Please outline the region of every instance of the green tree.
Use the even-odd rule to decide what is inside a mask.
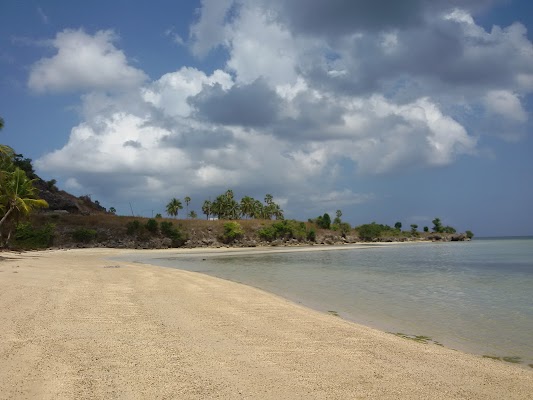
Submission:
[[[206,219],[209,220],[209,217],[212,213],[212,202],[208,200],[205,200],[202,206],[202,213],[206,215]]]
[[[470,230],[466,230],[465,235],[466,233],[467,238],[472,239],[474,237],[474,233],[471,231]]]
[[[417,232],[418,226],[417,224],[412,224],[410,225],[411,229],[411,232],[414,236]]]
[[[180,200],[176,198],[173,198],[167,205],[166,207],[166,211],[169,216],[172,216],[177,217],[179,210],[183,208],[182,204]]]
[[[161,213],[157,213],[155,216],[156,219],[161,219],[162,218],[162,214]]]
[[[442,223],[440,219],[441,218],[435,218],[432,222],[434,226],[433,226],[432,230],[437,233],[441,233],[443,232],[443,228]]]
[[[188,196],[187,195],[184,199],[186,206],[186,213],[188,217],[189,212],[188,211],[188,207],[191,201],[191,198]]]
[[[330,229],[331,225],[331,219],[328,213],[326,213],[322,216],[319,216],[316,220],[317,225],[321,228],[324,229]]]
[[[109,213],[114,214],[116,214],[116,209],[114,207],[110,207],[109,209]]]
[[[424,226],[423,229],[423,231],[427,233],[428,231],[429,233],[429,228],[426,226]]]
[[[188,216],[190,217],[188,218],[195,219],[197,218],[197,213],[193,210],[190,212],[189,212]]]
[[[13,172],[8,172],[2,175],[0,185],[0,211],[2,216],[0,220],[0,230],[9,219],[17,220],[26,217],[34,210],[38,208],[45,208],[49,206],[46,201],[38,198],[38,192],[34,185],[35,179],[29,179],[24,171],[17,167]],[[10,228],[7,240],[8,241],[11,234]]]
[[[336,212],[336,216],[333,222],[334,224],[339,225],[341,224],[342,211],[341,210],[337,210]]]
[[[396,230],[401,230],[402,226],[402,223],[398,221],[399,222],[396,222],[394,226]]]
[[[254,204],[255,200],[251,197],[250,196],[246,196],[241,199],[240,204],[240,208],[241,216],[245,217],[253,217],[254,213]]]

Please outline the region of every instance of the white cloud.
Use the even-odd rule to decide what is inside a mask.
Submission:
[[[502,90],[492,90],[494,91],[489,91],[485,97],[484,102],[488,111],[505,118],[519,122],[526,122],[528,118],[526,111],[524,109],[518,96],[510,91]]]
[[[251,194],[255,191],[283,195],[288,209],[309,199],[323,207],[347,206],[371,200],[374,196],[338,187],[339,177],[394,173],[403,174],[413,169],[444,166],[453,163],[457,158],[475,154],[486,130],[487,115],[504,117],[496,127],[502,131],[527,122],[528,112],[520,100],[533,90],[532,47],[520,25],[486,31],[464,10],[433,14],[423,23],[412,22],[406,13],[398,25],[392,21],[355,31],[349,23],[330,34],[310,25],[291,26],[292,19],[278,17],[285,3],[277,0],[272,8],[264,1],[203,1],[199,21],[190,28],[194,53],[204,56],[211,48],[222,45],[228,59],[224,70],[216,69],[211,74],[187,65],[147,83],[145,73],[130,66],[109,30],[90,36],[81,31],[64,31],[53,42],[59,53],[34,65],[29,84],[35,91],[85,89],[81,106],[83,121],[72,130],[68,144],[38,160],[37,167],[65,177],[73,188],[99,186],[102,193],[129,193],[141,198],[164,198],[179,192],[215,194],[230,187]],[[87,63],[69,59],[77,48],[82,48]],[[317,196],[309,187],[327,188],[328,195]],[[128,88],[127,93],[106,90],[111,87]],[[323,21],[323,28],[333,26]]]
[[[29,78],[28,85],[31,89],[38,92],[53,91],[63,91],[99,89],[104,90],[129,88],[138,86],[147,78],[144,72],[129,65],[124,53],[116,48],[113,43],[117,39],[115,34],[109,30],[96,32],[93,37],[80,29],[78,30],[65,30],[57,34],[51,45],[58,51],[53,57],[42,59],[32,66]]]

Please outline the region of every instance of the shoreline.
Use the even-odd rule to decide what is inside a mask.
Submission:
[[[116,260],[131,253],[167,256],[177,250],[81,249],[18,253],[3,253],[0,263],[0,325],[4,327],[0,334],[0,398],[88,398],[92,397],[137,398],[285,398],[290,393],[292,398],[527,398],[533,390],[533,372],[516,366],[432,345],[424,345],[310,309],[255,288],[193,272]],[[194,250],[199,255],[207,249]]]

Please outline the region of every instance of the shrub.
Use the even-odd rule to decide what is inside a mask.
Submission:
[[[357,227],[358,234],[361,239],[365,241],[371,241],[380,237],[383,232],[391,230],[390,227],[373,222],[373,223],[369,224],[365,224]]]
[[[141,224],[138,220],[135,220],[128,222],[126,226],[127,232],[128,235],[132,235],[140,231],[141,229]]]
[[[173,246],[178,247],[182,245],[186,240],[186,238],[181,231],[173,226],[172,222],[166,221],[162,221],[160,225],[160,230],[163,235],[171,239]]]
[[[72,232],[72,236],[74,241],[84,243],[88,243],[96,239],[97,233],[97,231],[92,229],[82,228],[80,228]]]
[[[244,231],[242,227],[238,222],[232,221],[224,224],[224,232],[222,236],[222,239],[224,243],[228,243],[232,242],[237,239],[241,238],[244,234]]]
[[[55,225],[50,223],[45,224],[42,228],[38,229],[33,227],[31,223],[27,222],[28,223],[19,223],[16,227],[13,239],[14,244],[17,248],[32,249],[49,247],[53,244],[53,240],[55,231]]]
[[[264,240],[268,241],[272,241],[276,239],[296,239],[301,241],[307,238],[308,234],[305,223],[292,220],[284,220],[280,221],[275,221],[272,225],[261,228],[258,232],[259,237]]]
[[[308,231],[307,235],[307,239],[310,241],[315,242],[316,238],[316,231],[312,228]]]
[[[149,232],[155,234],[157,233],[159,229],[159,225],[157,221],[154,219],[150,219],[146,222],[145,227]]]
[[[471,231],[470,230],[466,230],[465,235],[466,233],[467,238],[472,239],[474,237],[474,233]]]

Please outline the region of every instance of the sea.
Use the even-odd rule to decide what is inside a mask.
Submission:
[[[202,273],[256,287],[283,297],[293,302],[358,323],[409,338],[442,345],[449,348],[504,360],[533,368],[533,237],[508,237],[504,238],[477,238],[469,242],[420,243],[376,245],[372,244],[339,249],[324,247],[323,251],[266,252],[257,254],[247,253],[183,254],[161,258],[146,256],[131,256],[130,260]]]

